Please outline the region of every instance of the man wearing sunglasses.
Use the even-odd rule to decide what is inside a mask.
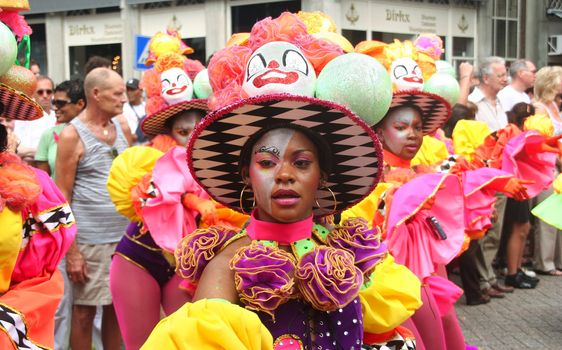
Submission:
[[[82,81],[78,80],[67,80],[58,85],[54,91],[52,103],[53,108],[56,118],[56,125],[43,132],[35,155],[36,167],[45,171],[54,179],[55,177],[55,163],[58,139],[63,128],[86,107],[86,102]]]
[[[16,121],[14,129],[14,132],[21,142],[17,149],[17,154],[25,161],[35,166],[34,159],[35,155],[42,133],[46,130],[55,125],[56,121],[55,113],[51,108],[51,103],[53,96],[54,85],[51,79],[46,76],[37,76],[37,86],[33,98],[40,104],[44,111],[44,116],[39,119],[31,121]]]

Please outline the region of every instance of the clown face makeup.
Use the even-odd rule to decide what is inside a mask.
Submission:
[[[162,87],[161,91],[163,99],[170,105],[172,105],[192,99],[193,93],[193,85],[186,72],[179,68],[172,68],[161,73],[161,83]]]
[[[258,219],[271,222],[290,223],[302,220],[311,216],[317,190],[321,179],[321,172],[318,157],[318,152],[313,142],[308,139],[304,134],[290,129],[274,129],[266,134],[256,142],[252,150],[248,181],[252,188],[255,196]]]
[[[394,86],[396,91],[403,90],[422,90],[424,81],[422,75],[421,70],[418,65],[413,59],[409,58],[401,58],[392,62],[391,69],[391,80]]]
[[[416,109],[409,107],[401,107],[391,111],[383,120],[382,126],[378,128],[377,132],[382,142],[384,149],[404,160],[412,160],[419,150],[421,146],[423,138],[422,123],[422,117]]]
[[[287,42],[271,42],[264,45],[254,52],[250,58],[247,65],[243,84],[242,88],[250,97],[260,95],[272,93],[289,93],[299,95],[310,96],[314,95],[316,77],[314,69],[311,64],[297,47]]]

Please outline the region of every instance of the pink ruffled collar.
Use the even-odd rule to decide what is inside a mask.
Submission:
[[[313,217],[312,215],[305,219],[304,220],[292,223],[273,223],[259,220],[255,216],[255,212],[253,210],[250,221],[246,228],[246,231],[249,237],[253,240],[268,240],[275,241],[282,245],[288,245],[303,239],[311,237],[313,225]]]

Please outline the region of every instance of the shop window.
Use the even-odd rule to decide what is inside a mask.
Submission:
[[[403,41],[407,40],[414,41],[417,36],[417,34],[408,34],[398,33],[376,32],[372,32],[372,40],[375,40],[387,43],[391,43],[396,39]]]
[[[70,66],[70,75],[72,79],[77,78],[84,78],[84,66],[90,57],[95,56],[100,56],[108,59],[114,63],[116,71],[121,74],[121,49],[122,51],[121,44],[105,44],[101,45],[74,46],[69,47]]]
[[[40,65],[42,75],[48,75],[47,65],[46,34],[45,23],[39,23],[37,24],[29,24],[32,29],[32,33],[30,37],[31,41],[31,49],[30,58],[36,61]],[[22,62],[26,58],[21,56],[17,58]]]
[[[246,32],[250,32],[253,25],[258,21],[266,17],[270,16],[274,18],[279,16],[283,12],[287,11],[295,13],[301,10],[301,0],[297,1],[264,2],[260,3],[245,5],[231,7],[231,15],[232,33]]]
[[[520,0],[494,0],[493,25],[493,54],[504,58],[507,60],[514,60],[519,58],[520,34],[519,26],[520,10],[522,9]]]
[[[342,29],[342,34],[346,39],[350,41],[353,46],[355,46],[360,42],[367,40],[367,33],[366,31],[356,30]]]
[[[453,37],[453,57],[465,57],[472,58],[474,55],[474,38],[457,37]]]

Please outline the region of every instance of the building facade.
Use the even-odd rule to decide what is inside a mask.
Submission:
[[[256,21],[267,16],[276,16],[286,10],[324,11],[333,18],[342,34],[355,44],[363,40],[376,40],[390,42],[394,39],[411,39],[421,32],[434,33],[442,37],[445,47],[444,59],[454,64],[464,61],[476,62],[479,56],[499,55],[509,61],[524,57],[535,61],[539,67],[549,64],[562,64],[562,0],[317,0],[292,0],[286,1],[264,0],[184,0],[162,1],[132,0],[30,0],[31,10],[25,15],[33,29],[32,42],[32,57],[41,64],[43,71],[58,82],[73,77],[81,76],[84,64],[93,54],[109,58],[117,69],[121,70],[124,78],[139,77],[142,73],[148,38],[158,31],[164,31],[169,24],[179,29],[185,42],[196,50],[192,57],[205,63],[211,54],[222,47],[232,33],[248,31]]]

